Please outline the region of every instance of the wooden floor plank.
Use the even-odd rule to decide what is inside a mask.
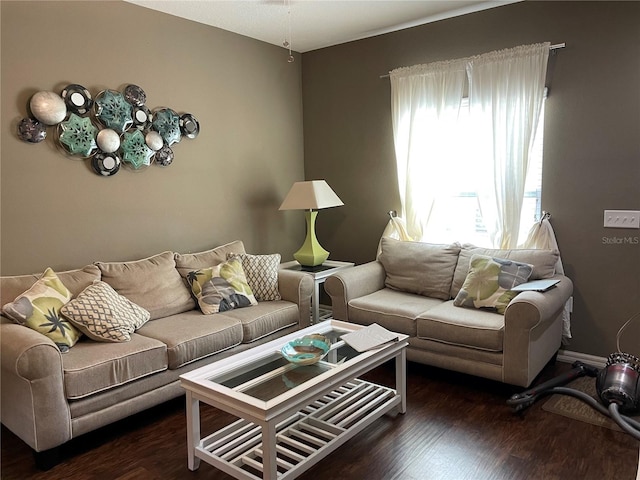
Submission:
[[[570,479],[591,480],[636,478],[639,442],[628,435],[542,411],[542,400],[521,414],[514,414],[506,405],[506,399],[521,389],[474,377],[409,363],[407,383],[408,406],[406,415],[387,415],[377,421],[327,458],[299,477],[303,480],[322,478],[339,478],[343,480],[468,480]],[[38,471],[35,467],[30,449],[3,426],[1,432],[0,476],[4,480],[169,480],[188,479],[227,480],[231,477],[202,462],[196,473],[187,470],[185,409],[182,397],[69,442],[63,450],[63,462],[47,472]],[[209,433],[234,421],[233,417],[206,406],[202,406],[202,432]],[[367,375],[366,379],[393,386],[394,365],[386,364]],[[558,363],[546,368],[538,381],[543,381],[571,367],[566,364]]]

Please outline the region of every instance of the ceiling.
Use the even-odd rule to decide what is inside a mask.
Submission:
[[[452,0],[437,1],[433,0],[271,0],[124,0],[130,3],[209,25],[283,47],[283,41],[288,40],[292,50],[300,53],[386,33],[516,2],[521,0],[464,1]]]

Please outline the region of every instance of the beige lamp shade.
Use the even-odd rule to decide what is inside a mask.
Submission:
[[[327,183],[325,180],[314,180],[312,181],[296,182],[291,188],[279,209],[280,210],[292,210],[296,209],[307,210],[315,210],[345,205]]]
[[[329,257],[329,252],[318,243],[315,232],[315,222],[319,209],[334,207],[345,205],[324,180],[313,180],[315,181],[295,182],[278,210],[306,210],[305,215],[307,228],[305,241],[302,246],[293,256],[303,267],[315,267],[322,264]]]

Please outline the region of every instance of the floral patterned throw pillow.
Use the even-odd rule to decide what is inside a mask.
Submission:
[[[503,315],[509,303],[518,293],[510,290],[516,286],[527,282],[533,270],[532,265],[494,257],[474,254],[471,258],[468,274],[460,291],[454,300],[454,306],[477,308],[486,308],[494,310]]]
[[[186,277],[188,282],[201,310],[205,314],[212,314],[249,306],[257,304],[254,294],[249,286],[243,269],[241,259],[234,258],[215,266],[190,272]]]
[[[58,347],[62,353],[66,353],[78,340],[81,336],[81,332],[74,327],[70,322],[61,315],[60,310],[73,296],[51,268],[47,268],[41,278],[30,288],[18,297],[14,301],[3,306],[2,310],[3,314],[18,324],[26,326],[50,338]]]

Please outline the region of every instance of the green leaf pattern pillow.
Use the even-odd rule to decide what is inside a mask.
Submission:
[[[18,297],[14,301],[3,306],[2,313],[15,322],[28,327],[48,337],[57,345],[61,352],[65,353],[76,343],[81,336],[81,332],[77,329],[66,319],[61,315],[60,310],[73,296],[51,268],[47,268],[41,278],[30,288]]]
[[[474,308],[486,308],[494,310],[503,315],[510,301],[519,293],[510,290],[515,286],[527,282],[533,270],[533,266],[528,264],[516,262],[510,260],[481,255],[473,255],[470,262],[470,268],[462,288],[454,300],[454,306]]]
[[[193,294],[196,299],[201,310],[205,314],[212,314],[258,304],[247,281],[240,259],[234,258],[218,265],[211,267],[194,271],[188,273],[187,278]]]

